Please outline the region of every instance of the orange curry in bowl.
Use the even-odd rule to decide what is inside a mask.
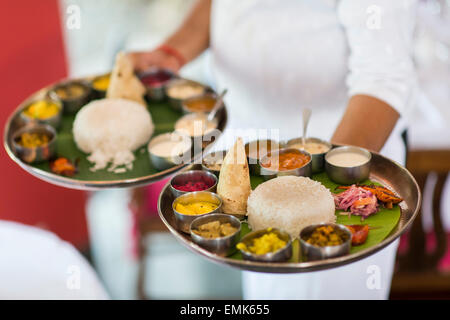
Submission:
[[[308,155],[296,150],[290,150],[286,152],[279,153],[272,155],[269,154],[266,159],[261,165],[266,168],[281,171],[293,170],[302,167],[308,163],[312,159]]]

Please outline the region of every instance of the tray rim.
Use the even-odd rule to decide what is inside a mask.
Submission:
[[[323,260],[306,262],[290,262],[272,263],[248,261],[232,259],[228,257],[220,257],[210,252],[189,240],[166,220],[161,209],[161,203],[164,193],[168,192],[169,182],[164,186],[158,198],[158,214],[164,224],[179,242],[180,242],[191,251],[202,256],[215,263],[221,265],[227,265],[245,271],[251,271],[269,273],[297,273],[312,272],[330,269],[346,265],[361,260],[374,254],[391,244],[393,242],[409,229],[411,225],[419,213],[422,201],[422,194],[417,182],[412,174],[404,167],[397,162],[386,157],[376,152],[371,152],[396,165],[401,170],[406,173],[413,182],[414,188],[416,189],[418,197],[414,211],[411,217],[400,230],[392,231],[382,242],[358,252],[340,257]]]
[[[64,81],[75,80],[80,80],[87,81],[99,75],[91,75],[86,77],[64,78],[54,82],[49,85],[34,92],[27,96],[14,110],[8,117],[3,132],[3,145],[8,156],[21,168],[26,172],[39,179],[48,183],[58,186],[76,190],[95,191],[112,188],[128,188],[148,185],[159,181],[191,165],[191,163],[177,165],[162,171],[150,175],[129,179],[103,180],[79,180],[58,175],[35,167],[22,161],[12,150],[9,139],[11,127],[13,121],[28,102],[36,98],[47,91],[53,86]],[[211,142],[204,148],[200,154],[195,155],[191,160],[194,163],[201,158],[203,152],[207,152],[213,146],[215,142]],[[221,131],[221,136],[227,124],[228,116],[225,104],[223,108],[224,116],[224,125]]]

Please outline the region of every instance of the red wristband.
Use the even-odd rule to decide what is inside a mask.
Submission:
[[[162,51],[169,55],[173,56],[178,62],[180,66],[180,68],[186,63],[186,59],[184,57],[178,50],[173,47],[166,44],[164,44],[160,46],[156,49]]]

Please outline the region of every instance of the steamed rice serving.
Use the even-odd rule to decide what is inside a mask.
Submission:
[[[280,229],[289,233],[293,238],[298,237],[302,229],[312,224],[321,223],[333,223],[336,221],[334,200],[330,191],[320,183],[305,177],[287,176],[272,179],[259,185],[251,194],[248,199],[247,206],[248,221],[253,231],[271,227]]]
[[[135,159],[133,151],[147,143],[154,131],[154,126],[149,112],[140,104],[131,100],[119,99],[102,99],[91,102],[83,107],[77,114],[73,126],[73,131],[74,139],[79,149],[86,153],[90,153],[88,160],[95,165],[90,169],[94,171],[105,168],[110,164],[108,171],[119,173],[132,169],[132,163]]]

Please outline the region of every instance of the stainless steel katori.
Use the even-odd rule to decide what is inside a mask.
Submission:
[[[198,217],[207,215],[212,213],[216,213],[220,212],[222,204],[221,198],[215,193],[207,191],[197,191],[184,194],[176,198],[172,203],[172,208],[178,230],[188,234],[190,233],[190,226],[193,221]],[[177,204],[186,204],[194,201],[204,201],[213,203],[217,205],[216,209],[206,213],[198,215],[189,215],[178,212],[176,209]]]
[[[175,175],[170,181],[170,188],[175,197],[180,196],[189,192],[190,191],[184,191],[176,189],[175,186],[179,185],[183,185],[189,182],[195,183],[200,181],[207,183],[211,186],[206,189],[200,191],[206,191],[215,192],[218,180],[217,176],[210,172],[201,170],[188,170],[190,171],[181,172]]]
[[[238,269],[258,272],[275,273],[299,273],[316,271],[330,269],[349,264],[355,262],[372,255],[386,247],[403,234],[411,225],[418,214],[421,202],[421,195],[419,187],[414,178],[409,171],[395,162],[373,151],[371,163],[370,180],[380,183],[394,192],[404,199],[399,205],[401,209],[401,215],[398,224],[386,238],[381,242],[369,248],[342,256],[322,260],[308,261],[266,262],[242,260],[229,257],[222,257],[207,250],[195,244],[189,235],[179,231],[176,222],[172,206],[174,198],[169,188],[168,184],[164,187],[159,197],[158,204],[158,210],[160,217],[166,226],[179,242],[191,251],[219,264],[231,266]],[[190,166],[186,169],[192,169],[194,166]]]
[[[55,153],[56,147],[56,139],[57,135],[55,129],[49,125],[45,124],[30,124],[15,132],[12,138],[14,148],[19,158],[28,163],[33,163],[45,161],[51,159]],[[49,139],[48,143],[42,146],[32,148],[21,145],[18,141],[23,133],[31,133],[43,134],[47,135]]]
[[[209,251],[214,253],[220,256],[228,256],[236,252],[236,245],[239,241],[241,229],[241,225],[240,220],[233,216],[226,214],[216,213],[208,214],[204,216],[198,217],[191,223],[190,228],[190,232],[192,240],[197,244],[202,247]],[[237,231],[230,235],[224,237],[214,238],[206,238],[199,235],[194,231],[202,225],[208,223],[212,222],[214,221],[218,221],[221,223],[230,223],[233,227],[237,228]]]
[[[20,120],[24,125],[33,124],[46,124],[51,126],[56,129],[60,126],[62,118],[63,110],[63,105],[61,101],[54,98],[46,97],[42,99],[36,99],[27,104],[19,114]],[[44,101],[48,103],[53,103],[58,107],[58,111],[56,115],[43,119],[29,117],[24,111],[28,108],[34,103],[39,101]]]
[[[333,149],[328,152],[325,156],[325,169],[329,177],[334,181],[338,183],[348,185],[360,182],[365,180],[369,178],[371,163],[372,154],[366,149],[353,146],[342,146]],[[367,162],[354,166],[340,166],[330,162],[330,159],[333,155],[347,153],[349,152],[354,153],[362,155],[367,158]]]
[[[260,160],[268,153],[278,151],[280,148],[280,143],[277,141],[269,139],[260,139],[258,140],[254,140],[249,142],[245,144],[245,150],[249,167],[250,173],[256,175],[260,175],[261,173]]]
[[[266,180],[271,179],[275,177],[288,176],[300,176],[311,177],[312,173],[312,158],[310,154],[306,151],[293,148],[285,148],[267,154],[260,159],[259,163],[260,171],[260,175]],[[277,157],[280,155],[289,152],[293,152],[300,153],[309,157],[309,161],[304,165],[298,168],[289,170],[279,170],[275,168],[264,166],[269,162],[271,157]]]
[[[187,114],[189,113],[202,112],[207,113],[211,111],[212,109],[211,110],[199,111],[190,109],[188,105],[189,105],[190,102],[197,101],[200,99],[208,98],[215,101],[216,103],[217,99],[217,94],[213,92],[209,91],[206,91],[203,95],[190,98],[186,99],[182,101],[182,109],[183,113]]]
[[[152,137],[147,147],[150,159],[155,168],[159,170],[165,170],[175,166],[189,161],[185,161],[191,159],[192,146],[192,142],[190,138],[186,136],[172,132],[162,134]],[[160,143],[164,143],[169,142],[179,143],[181,146],[185,146],[185,148],[181,148],[180,153],[168,155],[162,155],[154,152],[153,147]]]
[[[202,95],[209,90],[209,88],[196,81],[185,79],[177,78],[168,82],[165,86],[165,94],[168,98],[170,104],[174,109],[178,111],[182,111],[182,105],[184,100],[194,97],[198,97]],[[183,97],[179,96],[175,96],[172,92],[174,91],[173,88],[184,86],[184,85],[202,88],[200,93],[190,96]]]
[[[312,159],[312,172],[314,173],[318,173],[323,171],[325,167],[325,161],[324,159],[327,152],[332,149],[332,144],[329,142],[321,139],[310,137],[312,138],[307,138],[305,139],[306,143],[311,142],[315,143],[322,144],[328,148],[325,152],[321,153],[311,153]],[[295,144],[296,145],[298,144],[302,144],[302,138],[296,138],[294,139],[289,140],[284,144],[285,148],[293,148]]]
[[[138,74],[139,79],[143,82],[147,90],[146,95],[149,100],[158,101],[163,101],[166,97],[166,86],[171,79],[178,79],[177,75],[171,71],[167,69],[155,68],[150,69],[142,72]],[[146,83],[145,82],[145,78],[149,76],[158,76],[168,79],[157,83],[151,85]]]
[[[342,256],[347,254],[350,252],[352,235],[350,231],[345,226],[337,224],[327,223],[320,224],[315,224],[304,228],[300,233],[299,239],[300,243],[302,256],[308,261],[320,260],[325,259]],[[339,229],[347,237],[343,243],[339,245],[331,246],[327,246],[321,247],[308,243],[305,239],[317,228],[323,226],[330,226],[334,228]]]
[[[61,101],[64,107],[64,112],[74,114],[79,111],[82,107],[90,101],[92,97],[92,89],[89,83],[85,80],[69,80],[61,82],[55,85],[49,90],[48,95],[53,99]],[[57,92],[61,89],[66,90],[71,86],[78,86],[83,89],[83,93],[76,97],[72,97],[64,98],[60,97]]]
[[[253,240],[271,232],[275,233],[278,237],[280,239],[286,242],[286,245],[274,252],[270,252],[265,254],[255,254],[246,250],[240,250],[244,260],[266,262],[282,262],[286,261],[290,259],[292,255],[292,240],[290,236],[287,232],[274,228],[269,228],[267,229],[259,230],[250,232],[242,238],[240,242],[246,245],[247,247],[252,245]]]
[[[109,78],[111,75],[111,73],[105,73],[105,74],[94,77],[89,83],[92,91],[92,95],[93,99],[102,99],[106,97],[107,90],[103,90],[96,87],[95,85],[96,81],[100,80],[101,79],[107,77]]]

